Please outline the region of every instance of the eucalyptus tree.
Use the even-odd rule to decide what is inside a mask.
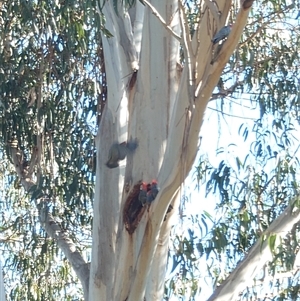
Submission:
[[[262,116],[270,109],[274,114],[286,105],[278,95],[289,97],[295,92],[293,84],[286,87],[282,78],[273,84],[273,78],[294,68],[293,64],[298,58],[295,50],[293,62],[288,60],[287,52],[292,47],[283,43],[275,47],[258,40],[277,32],[275,18],[279,15],[286,15],[295,8],[295,4],[271,2],[263,12],[256,6],[250,16],[250,25],[245,28],[253,1],[205,1],[138,1],[17,2],[5,1],[1,4],[1,116],[4,184],[2,225],[5,235],[6,268],[12,270],[9,292],[12,300],[27,298],[31,300],[59,299],[63,291],[63,300],[72,300],[81,293],[85,300],[163,300],[169,239],[172,221],[180,202],[180,188],[192,167],[199,147],[199,134],[206,106],[210,100],[257,88],[257,97],[252,99],[261,105]],[[111,165],[112,146],[125,145],[137,140],[137,148],[116,164]],[[154,201],[143,206],[139,197],[142,186],[153,181],[161,188]],[[230,289],[224,284],[218,294],[229,300],[245,288],[245,282],[233,282],[229,276]],[[234,24],[226,40],[215,45],[210,41],[224,24]],[[257,235],[250,241],[245,250],[256,242]],[[297,102],[294,98],[289,109],[294,110]],[[237,267],[232,277],[236,275],[244,270]],[[278,64],[284,57],[290,64]],[[252,270],[261,267],[255,261]],[[296,214],[292,222],[296,223],[299,218]],[[77,276],[81,285],[74,285]],[[260,252],[254,246],[255,256]],[[270,93],[265,92],[266,87],[270,87]]]
[[[199,11],[199,18],[195,23],[195,33],[191,36],[187,17],[183,4],[177,1],[143,1],[144,5],[138,3],[128,11],[112,2],[106,2],[103,8],[103,13],[106,17],[106,27],[114,38],[103,39],[103,47],[108,87],[108,101],[102,115],[97,138],[97,169],[94,210],[92,263],[90,278],[90,300],[101,298],[107,300],[159,300],[163,299],[165,271],[167,257],[170,228],[172,224],[171,213],[166,216],[169,206],[177,209],[180,193],[180,186],[191,168],[198,150],[198,138],[204,111],[224,67],[235,48],[245,25],[252,2],[247,1],[242,4],[235,15],[235,26],[221,49],[213,49],[211,41],[215,31],[223,27],[231,11],[231,3],[218,2],[215,6],[212,2],[203,2]],[[115,141],[121,142],[136,138],[139,144],[138,148],[132,157],[127,158],[126,163],[117,169],[110,170],[103,168],[110,146]],[[157,180],[161,190],[155,200],[148,208],[139,204],[138,196],[141,182],[150,182],[153,178]],[[184,67],[180,66],[180,50],[181,46],[184,58]]]

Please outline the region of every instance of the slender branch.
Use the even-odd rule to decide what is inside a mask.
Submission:
[[[30,160],[30,164],[28,170],[28,177],[31,178],[34,171],[34,169],[37,163],[37,156],[38,150],[37,152],[37,147],[33,147],[33,148]]]
[[[207,109],[214,111],[215,111],[222,114],[223,115],[224,115],[235,118],[239,118],[245,120],[243,119],[252,120],[256,120],[256,118],[247,117],[243,116],[234,115],[232,114],[226,113],[220,110],[214,108],[208,107]]]
[[[89,274],[89,269],[88,265],[84,260],[80,253],[76,249],[75,244],[70,240],[65,231],[63,231],[59,225],[54,219],[48,210],[47,204],[51,202],[51,200],[43,200],[43,198],[37,201],[37,205],[39,208],[39,213],[40,220],[45,229],[46,233],[55,240],[58,246],[62,251],[68,259],[71,265],[82,284],[85,298],[85,300],[88,300]],[[28,193],[35,183],[31,178],[32,174],[28,173],[28,166],[24,164],[24,155],[22,151],[18,146],[17,139],[9,143],[11,158],[14,165],[16,171],[25,190],[26,190]]]
[[[39,207],[41,207],[39,211],[40,215],[40,220],[42,225],[49,236],[54,239],[59,247],[65,255],[70,263],[76,274],[80,280],[83,286],[84,295],[84,299],[88,301],[89,277],[89,264],[85,262],[82,256],[76,248],[75,244],[71,240],[67,234],[54,219],[48,210],[47,204],[52,200],[45,199],[40,203]]]
[[[274,284],[278,282],[290,279],[291,281],[296,277],[298,278],[297,274],[299,273],[299,269],[294,269],[287,272],[276,272],[274,276],[273,275],[269,275],[262,278],[258,280],[255,280],[251,286],[249,284],[248,288],[252,288],[250,289],[255,290],[260,293],[255,294],[255,300],[273,300],[274,298],[274,293],[278,296],[279,294],[277,286],[275,285]],[[266,282],[267,283],[269,284],[273,283],[273,284],[273,285],[269,287],[265,287]]]
[[[9,143],[11,158],[14,165],[16,171],[21,182],[21,183],[26,191],[29,191],[30,189],[35,183],[28,177],[28,173],[27,166],[25,166],[24,155],[24,154],[18,147],[18,142],[19,141],[15,140]]]
[[[196,69],[195,56],[193,52],[190,33],[188,23],[183,4],[182,4],[181,0],[178,0],[180,23],[182,32],[183,40],[183,46],[184,54],[186,62],[187,74],[188,72],[187,81],[188,93],[189,107],[186,112],[185,127],[185,132],[183,136],[182,151],[182,155],[181,159],[183,164],[183,171],[182,175],[186,173],[186,152],[187,152],[186,148],[192,121],[194,114],[193,114],[195,106],[194,99],[195,101],[195,71]],[[183,177],[182,181],[185,179]]]
[[[37,155],[36,161],[37,159],[37,170],[36,174],[38,180],[39,179],[42,172],[42,163],[44,168],[43,159],[44,143],[44,139],[43,128],[42,126],[43,122],[37,119],[36,124],[38,134],[37,137],[37,143],[36,147]],[[39,82],[37,100],[37,108],[39,111],[42,107],[43,103],[43,79],[44,63],[44,59],[42,56],[41,61],[39,68]]]
[[[173,30],[166,22],[153,5],[146,0],[142,0],[142,3],[146,4],[150,9],[152,12],[159,20],[163,25],[167,31],[171,33],[180,43],[181,41],[181,37],[175,32]]]
[[[195,56],[194,56],[192,47],[187,18],[184,9],[182,2],[180,0],[178,1],[179,5],[180,21],[183,37],[183,46],[186,63],[186,64],[188,71],[188,86],[189,100],[191,108],[189,109],[192,109],[194,105],[195,89]]]
[[[206,5],[207,5],[211,12],[213,16],[217,23],[217,27],[219,30],[220,26],[220,22],[219,13],[216,8],[216,7],[213,3],[213,2],[209,0],[205,0]]]
[[[238,81],[235,83],[229,88],[225,90],[226,89],[220,89],[222,90],[218,93],[213,93],[210,100],[212,100],[216,99],[220,97],[225,97],[233,93],[237,87],[242,86],[243,84],[242,82]]]
[[[211,301],[216,300],[220,301],[235,300],[241,291],[243,291],[255,277],[258,272],[264,266],[266,262],[272,259],[272,255],[268,243],[268,239],[263,240],[258,240],[250,250],[245,258],[238,265],[230,275],[217,289],[207,301]],[[294,225],[300,221],[300,212],[298,208],[297,211],[293,212],[293,206],[289,205],[283,212],[270,226],[264,233],[262,237],[267,237],[271,234],[277,234],[282,236],[292,229]]]
[[[232,54],[237,45],[243,30],[246,24],[249,10],[240,9],[240,10],[236,18],[236,21],[228,38],[222,45],[220,52],[214,61],[212,67],[209,71],[210,74],[205,78],[204,82],[199,83],[196,89],[196,96],[197,100],[201,101],[201,100],[211,96],[211,93],[216,85],[218,81],[220,75],[231,54]]]
[[[244,46],[246,44],[250,41],[256,36],[263,30],[263,26],[260,26],[258,30],[250,35],[251,36],[246,39],[246,40],[239,44],[240,47]],[[265,24],[267,24],[266,22]]]

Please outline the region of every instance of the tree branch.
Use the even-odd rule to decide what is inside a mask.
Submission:
[[[84,299],[88,301],[89,283],[89,264],[85,262],[82,256],[76,249],[76,247],[67,234],[54,219],[48,210],[47,204],[52,200],[47,199],[43,199],[39,206],[40,207],[39,214],[41,223],[48,235],[55,240],[58,246],[62,251],[64,253],[82,284],[84,293]]]
[[[46,233],[55,240],[58,246],[62,251],[68,259],[71,265],[82,284],[85,298],[85,300],[88,300],[89,276],[89,269],[88,265],[84,260],[80,253],[76,249],[75,244],[70,240],[65,231],[64,232],[55,220],[54,220],[52,216],[48,211],[47,205],[51,201],[40,198],[41,202],[36,202],[38,203],[40,220],[45,229]],[[18,142],[15,140],[10,142],[9,146],[10,148],[11,158],[21,183],[28,193],[35,183],[31,178],[31,174],[28,173],[28,166],[24,164],[24,155],[18,146]]]
[[[194,106],[195,88],[195,56],[194,56],[192,47],[187,18],[184,9],[182,2],[179,0],[178,3],[179,3],[179,7],[180,21],[182,31],[183,39],[183,44],[184,54],[186,62],[186,66],[188,70],[188,89],[190,106],[190,110],[192,110]]]
[[[187,68],[187,88],[189,104],[189,107],[186,112],[185,117],[186,122],[185,127],[185,132],[183,137],[182,150],[182,159],[185,163],[187,141],[188,141],[189,134],[191,123],[193,116],[193,111],[195,107],[194,101],[195,99],[195,71],[196,69],[195,56],[193,52],[187,17],[184,10],[184,7],[181,0],[178,0],[181,30],[182,30],[183,42],[184,58],[185,56],[186,63],[185,67]],[[185,169],[185,164],[184,167]]]
[[[150,9],[152,12],[159,20],[163,25],[167,31],[171,33],[179,42],[181,41],[181,37],[175,32],[172,29],[166,22],[163,18],[151,3],[150,3],[146,0],[142,0],[142,3],[146,4]]]
[[[21,183],[26,191],[29,191],[31,187],[35,184],[28,175],[27,167],[25,165],[24,158],[24,154],[18,147],[18,140],[14,140],[10,142],[9,141],[9,145],[11,157],[13,164]]]
[[[243,85],[243,82],[238,81],[235,83],[229,88],[225,90],[225,89],[220,88],[220,92],[218,93],[213,93],[210,99],[211,100],[217,99],[221,97],[226,97],[230,95],[234,92],[236,88]]]
[[[207,301],[211,301],[216,300],[221,301],[236,300],[238,295],[249,285],[249,281],[253,281],[254,278],[259,271],[264,266],[266,262],[272,260],[272,255],[266,238],[263,242],[260,238],[250,250],[246,257],[238,265],[226,280],[221,284]],[[300,221],[300,210],[298,209],[293,213],[293,206],[289,205],[284,211],[270,226],[263,234],[261,237],[267,237],[271,234],[283,235],[292,229],[294,225]]]
[[[186,159],[184,163],[186,167],[184,172],[181,164],[182,150],[182,141],[177,138],[185,136],[185,126],[183,116],[188,103],[186,95],[186,81],[185,76],[188,76],[186,68],[183,72],[176,102],[173,110],[174,114],[170,120],[170,132],[168,139],[166,150],[167,156],[165,156],[162,164],[161,171],[158,176],[158,180],[161,185],[161,189],[157,197],[157,200],[150,209],[151,223],[149,223],[150,232],[145,235],[145,240],[144,244],[150,247],[139,259],[139,263],[150,262],[152,254],[155,250],[157,242],[157,234],[162,224],[165,214],[170,203],[182,183],[182,178],[185,178],[187,174],[195,160],[198,148],[199,134],[204,113],[212,93],[229,58],[238,43],[243,30],[247,21],[249,10],[240,9],[234,26],[230,35],[225,43],[227,47],[223,47],[218,58],[212,67],[206,59],[211,56],[211,44],[207,34],[201,42],[201,51],[199,51],[199,57],[196,58],[201,65],[197,77],[199,93],[196,90],[195,108],[193,111],[194,116],[191,120],[187,146]],[[208,18],[201,20],[202,29],[207,27],[203,22],[207,20],[208,23],[212,20]],[[229,296],[226,300],[233,300]]]
[[[253,121],[257,119],[249,117],[235,115],[223,112],[223,111],[213,108],[208,107],[207,109],[220,113],[220,114],[234,118],[239,118],[245,120],[245,119],[249,120],[253,120]]]
[[[206,5],[207,5],[211,12],[214,18],[217,23],[217,27],[219,31],[220,28],[220,22],[219,13],[216,9],[216,7],[213,2],[209,0],[205,0]]]
[[[237,16],[236,21],[229,36],[228,37],[227,41],[222,44],[221,50],[217,57],[214,61],[213,65],[209,73],[205,78],[203,82],[201,81],[196,88],[196,96],[197,100],[201,102],[202,100],[210,97],[212,92],[218,81],[221,73],[229,58],[238,44],[240,38],[247,21],[249,10],[245,10],[241,8]]]

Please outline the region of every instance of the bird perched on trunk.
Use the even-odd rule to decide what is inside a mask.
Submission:
[[[147,202],[150,203],[155,199],[159,191],[159,189],[157,185],[157,181],[156,180],[152,180],[151,187],[151,188],[147,193]]]
[[[143,207],[147,201],[147,184],[143,182],[142,183],[140,186],[140,191],[138,197],[138,198],[141,203]]]
[[[228,24],[230,25],[225,26],[217,32],[215,36],[213,37],[212,42],[214,44],[215,44],[224,39],[227,38],[231,31],[232,25],[233,24]]]
[[[129,140],[128,142],[118,143],[113,143],[109,151],[108,160],[106,164],[107,167],[111,168],[115,168],[119,166],[119,162],[120,160],[124,160],[127,155],[134,152],[138,145],[137,140]]]

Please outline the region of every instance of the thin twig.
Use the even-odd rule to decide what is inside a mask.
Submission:
[[[218,93],[213,93],[210,100],[212,100],[216,99],[220,97],[225,97],[233,93],[237,87],[238,87],[243,85],[243,83],[239,81],[235,83],[231,86],[231,87],[225,90],[225,89],[220,90],[220,92]]]
[[[225,115],[231,117],[243,119],[254,120],[256,120],[256,118],[247,117],[243,116],[239,116],[223,112],[223,111],[209,107],[206,108],[220,113],[223,115]]]

